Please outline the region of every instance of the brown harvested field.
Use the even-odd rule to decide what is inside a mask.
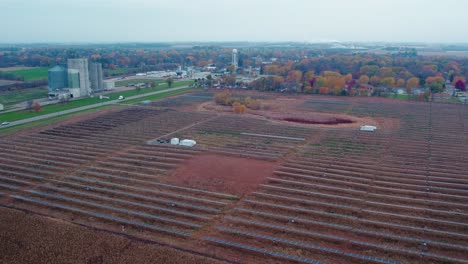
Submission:
[[[20,264],[29,263],[61,263],[87,263],[91,264],[108,263],[191,263],[207,263],[214,264],[223,262],[205,257],[192,254],[157,244],[139,241],[123,236],[99,231],[67,222],[36,215],[8,208],[0,207],[0,263]]]
[[[264,104],[263,110],[249,110],[243,115],[233,114],[231,108],[213,105],[213,90],[187,94],[138,106],[122,106],[116,109],[82,115],[51,125],[1,137],[0,144],[7,147],[0,152],[0,202],[2,246],[4,262],[23,263],[66,263],[65,256],[69,256],[78,263],[111,263],[140,262],[169,263],[166,259],[183,262],[206,262],[205,256],[233,263],[468,263],[468,169],[468,109],[466,105],[416,102],[376,98],[354,98],[245,92],[241,95],[256,97]],[[169,140],[173,137],[197,140],[197,146],[188,147],[159,143],[154,139]],[[361,124],[375,125],[379,128],[374,132],[359,131]],[[6,207],[24,210],[27,214]],[[116,253],[121,248],[126,254]]]

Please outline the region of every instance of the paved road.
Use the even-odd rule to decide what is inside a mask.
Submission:
[[[59,116],[68,114],[81,111],[99,107],[114,104],[119,103],[130,100],[141,98],[148,96],[159,94],[172,91],[175,91],[187,88],[189,86],[180,86],[182,87],[171,88],[163,90],[142,94],[128,97],[123,100],[113,100],[104,102],[75,108],[71,109],[43,115],[11,122],[9,125],[0,126],[0,129],[14,126],[32,122]]]

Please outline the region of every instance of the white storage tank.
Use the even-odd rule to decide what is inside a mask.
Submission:
[[[192,147],[196,144],[196,141],[188,139],[184,139],[180,141],[179,145],[185,146]]]
[[[376,126],[366,125],[362,126],[360,128],[361,131],[365,131],[374,132],[377,128]]]
[[[179,145],[179,138],[172,138],[170,142],[172,145]]]

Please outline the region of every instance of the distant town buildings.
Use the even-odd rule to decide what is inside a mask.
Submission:
[[[63,98],[68,96],[72,98],[88,96],[94,93],[99,92],[104,90],[102,64],[100,63],[88,62],[88,59],[84,58],[78,59],[68,59],[66,67],[61,65],[53,66],[48,72],[48,80],[49,98]]]

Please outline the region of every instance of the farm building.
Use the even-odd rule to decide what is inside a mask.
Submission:
[[[52,68],[48,70],[48,88],[49,92],[51,92],[68,87],[68,81],[67,70],[66,68],[62,66],[57,65]]]
[[[115,88],[115,82],[111,80],[107,80],[103,81],[103,84],[104,90],[111,90]]]

